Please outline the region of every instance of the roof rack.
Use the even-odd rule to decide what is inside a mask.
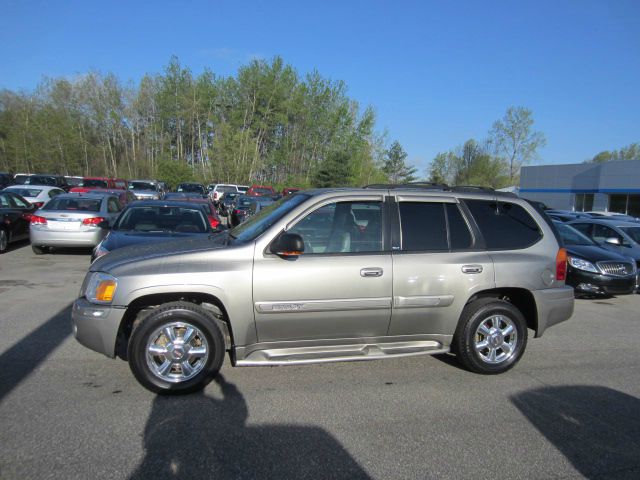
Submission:
[[[363,188],[368,189],[423,189],[434,190],[449,191],[450,189],[449,185],[444,184],[429,182],[408,182],[410,183],[398,184],[372,184],[364,186]]]

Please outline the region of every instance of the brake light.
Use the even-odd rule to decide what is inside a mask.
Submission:
[[[103,217],[90,217],[92,218],[87,218],[83,219],[82,224],[85,225],[91,225],[95,226],[99,224],[105,220]]]
[[[567,252],[565,248],[559,248],[556,258],[556,280],[561,281],[566,280],[567,266]]]
[[[30,220],[30,224],[33,225],[46,225],[47,223],[47,219],[43,217],[35,215],[32,215]]]
[[[44,204],[44,202],[33,202],[32,205],[33,205],[37,208],[41,208]]]
[[[216,218],[212,216],[208,216],[208,218],[210,225],[213,229],[217,228],[220,223]]]
[[[22,216],[23,219],[30,222],[32,215],[31,213],[23,213]]]

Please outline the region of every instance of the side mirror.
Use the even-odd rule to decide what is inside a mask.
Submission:
[[[270,251],[282,258],[292,259],[296,258],[304,252],[304,241],[300,235],[293,233],[283,233],[271,244]]]
[[[610,237],[605,239],[605,243],[611,245],[617,246],[621,246],[621,243],[619,238],[615,237]]]

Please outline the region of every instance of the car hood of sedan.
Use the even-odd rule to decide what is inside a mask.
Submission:
[[[623,261],[632,262],[632,258],[625,257],[602,247],[593,245],[564,245],[569,255],[575,256],[591,262],[610,261]]]

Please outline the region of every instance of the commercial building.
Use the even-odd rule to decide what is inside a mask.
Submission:
[[[569,164],[521,167],[519,196],[542,202],[553,208],[578,211],[607,211],[623,213],[638,217],[640,216],[640,160],[614,161],[597,164]]]

